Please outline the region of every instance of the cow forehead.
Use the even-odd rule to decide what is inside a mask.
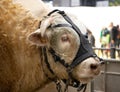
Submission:
[[[63,34],[69,34],[74,36],[74,37],[77,41],[78,42],[80,42],[80,38],[78,34],[71,26],[65,19],[61,17],[59,17],[55,18],[52,22],[51,26],[52,28],[52,32],[55,33],[54,36],[58,36],[57,37],[62,35]],[[60,25],[58,24],[65,24],[66,26],[55,27],[56,25]],[[68,26],[67,27],[67,25],[68,25]],[[81,43],[79,43],[79,44],[80,44]]]
[[[82,33],[82,34],[86,35],[87,31],[87,29],[85,25],[74,15],[68,14],[68,15],[71,19],[81,31]],[[63,18],[64,17],[59,14],[56,13],[51,16],[53,18],[52,23],[52,25],[62,24],[66,24],[71,25]]]

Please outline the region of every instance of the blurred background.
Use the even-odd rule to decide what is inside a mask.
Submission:
[[[57,6],[64,7],[70,7],[83,6],[91,6],[95,7],[100,6],[116,6],[120,5],[120,0],[41,0],[44,1],[46,3],[51,3],[53,7],[54,6],[55,6],[59,7]]]

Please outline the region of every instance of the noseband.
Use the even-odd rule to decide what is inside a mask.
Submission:
[[[49,51],[51,54],[55,62],[59,62],[60,63],[65,67],[66,67],[66,70],[69,76],[70,77],[66,80],[67,79],[62,79],[62,80],[66,85],[66,87],[64,91],[65,92],[67,91],[68,86],[72,86],[78,88],[77,92],[78,90],[78,92],[83,89],[83,92],[85,92],[87,84],[81,84],[80,82],[73,78],[72,73],[73,68],[77,66],[79,64],[86,59],[90,57],[96,57],[101,61],[103,60],[99,58],[94,52],[91,45],[88,40],[86,36],[87,35],[83,35],[80,30],[73,22],[65,13],[64,11],[61,11],[57,9],[55,10],[54,10],[47,15],[47,16],[51,16],[52,14],[56,12],[60,14],[69,24],[58,24],[53,27],[70,27],[74,29],[74,31],[76,31],[79,36],[80,40],[80,46],[76,55],[72,63],[70,64],[66,63],[64,59],[61,59],[59,55],[51,48],[50,47]],[[43,52],[45,57],[45,61],[49,70],[52,74],[54,74],[53,70],[52,70],[48,61],[47,55],[46,53],[46,49],[44,46],[43,50],[44,50]],[[59,85],[61,84],[56,82],[58,92],[62,92],[60,88],[61,85]]]

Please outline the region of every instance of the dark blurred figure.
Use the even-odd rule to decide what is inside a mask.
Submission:
[[[120,48],[120,30],[119,25],[117,25],[117,29],[118,31],[116,44],[116,48]],[[118,56],[120,59],[120,51],[118,49],[117,53],[118,51]]]
[[[114,26],[112,22],[110,25],[111,26],[110,35],[110,42],[112,47],[115,46],[116,48],[117,36],[118,34],[118,30],[119,26]]]
[[[88,39],[92,46],[93,47],[95,47],[95,38],[91,31],[89,29],[87,30],[88,32]]]
[[[110,54],[111,58],[115,58],[115,48],[117,45],[117,40],[118,30],[119,26],[114,26],[113,22],[111,22],[110,25],[111,28],[110,33],[110,48],[111,46]]]

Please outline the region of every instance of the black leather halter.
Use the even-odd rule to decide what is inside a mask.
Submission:
[[[73,22],[65,13],[66,12],[62,11],[56,9],[56,10],[53,11],[48,14],[48,16],[49,16],[55,12],[56,12],[63,16],[63,18],[70,24],[58,24],[53,27],[71,27],[76,31],[79,36],[80,40],[80,46],[75,58],[74,59],[72,63],[70,65],[66,64],[64,60],[61,60],[61,59],[57,54],[52,48],[49,50],[50,52],[53,56],[55,60],[55,61],[59,61],[61,63],[67,68],[68,67],[73,68],[83,61],[84,60],[90,57],[96,57],[96,55],[93,50],[91,45],[86,37],[86,35],[83,35],[80,30]]]
[[[55,10],[54,10],[47,15],[47,16],[51,16],[52,14],[56,12],[60,14],[69,24],[59,24],[52,26],[55,27],[70,27],[74,29],[74,31],[76,31],[79,36],[80,40],[80,46],[78,51],[76,55],[76,56],[71,64],[65,63],[65,60],[61,59],[59,55],[51,48],[49,48],[49,51],[54,59],[55,62],[60,62],[65,68],[66,66],[67,73],[68,71],[69,78],[68,80],[64,79],[62,79],[65,84],[66,84],[66,89],[69,85],[77,88],[78,88],[78,92],[83,89],[84,89],[84,92],[85,92],[86,88],[86,85],[88,84],[80,84],[80,82],[73,78],[72,73],[73,68],[77,66],[79,64],[84,60],[90,57],[98,57],[101,62],[103,60],[99,58],[94,52],[91,45],[86,37],[86,35],[83,35],[80,30],[73,22],[65,13],[64,11],[61,11],[57,9]],[[53,75],[54,73],[49,64],[48,61],[45,48],[44,49],[44,55],[46,59],[45,58],[46,65],[47,63],[48,68]],[[63,91],[66,92],[66,91],[67,90]],[[57,91],[60,92],[62,91]],[[71,80],[73,81],[70,81]]]

